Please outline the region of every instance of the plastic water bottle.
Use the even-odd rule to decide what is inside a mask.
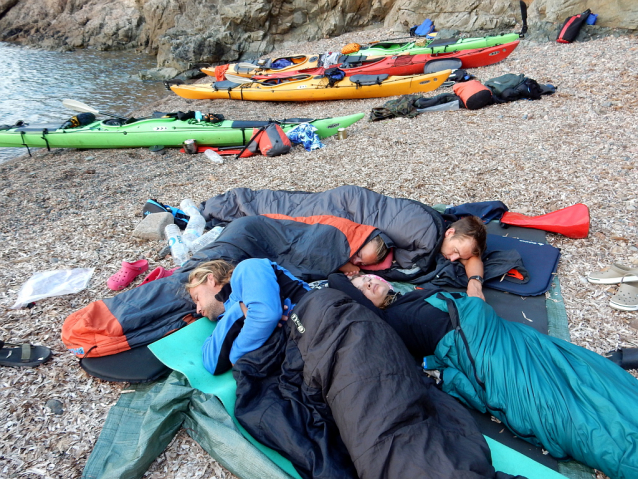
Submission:
[[[192,200],[187,198],[180,203],[180,209],[189,215],[189,220],[182,237],[183,241],[188,247],[190,250],[192,242],[202,236],[205,226],[205,220]]]
[[[212,149],[208,149],[204,151],[205,156],[213,162],[213,163],[218,164],[223,164],[224,162],[223,158],[216,152]]]
[[[168,240],[175,266],[182,266],[189,258],[189,249],[183,241],[179,227],[174,224],[170,224],[165,227],[165,234]]]
[[[215,241],[224,228],[221,226],[217,226],[212,229],[191,243],[191,251],[194,253]]]

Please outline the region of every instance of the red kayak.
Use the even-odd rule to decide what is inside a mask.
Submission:
[[[461,68],[468,69],[495,64],[503,60],[513,52],[520,42],[518,41],[486,48],[453,52],[430,54],[366,57],[348,56],[348,62],[333,65],[346,72],[346,76],[358,74],[368,74],[373,75],[386,73],[393,76],[401,76],[419,74],[424,72],[425,64],[433,60],[452,59],[459,59],[462,63]],[[296,70],[293,74],[300,74],[323,75],[326,69],[319,67]],[[258,80],[291,76],[290,71],[265,75],[256,75],[251,78]]]

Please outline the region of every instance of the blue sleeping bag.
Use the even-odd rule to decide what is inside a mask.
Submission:
[[[534,445],[541,446],[557,459],[571,457],[603,472],[613,479],[634,479],[638,477],[638,380],[609,360],[593,352],[560,339],[541,334],[527,325],[507,321],[497,316],[491,307],[481,300],[458,293],[438,293],[425,301],[450,314],[454,328],[436,346],[435,354],[424,359],[426,369],[438,369],[442,372],[443,390],[479,411],[491,413],[516,434]]]

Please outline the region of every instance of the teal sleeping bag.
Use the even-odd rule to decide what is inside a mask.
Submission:
[[[503,320],[482,300],[459,293],[440,293],[426,299],[430,304],[450,313],[454,329],[447,333],[437,345],[434,355],[424,358],[424,368],[441,370],[444,391],[456,397],[467,405],[483,412],[488,412],[503,422],[512,432],[531,443],[544,448],[555,458],[572,458],[602,471],[613,479],[630,479],[638,477],[638,380],[609,360],[593,352],[560,339],[542,334],[526,325]]]

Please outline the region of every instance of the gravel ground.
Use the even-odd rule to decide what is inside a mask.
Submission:
[[[506,61],[470,72],[482,81],[506,73],[523,73],[539,82],[555,84],[558,93],[533,102],[520,101],[477,110],[423,114],[417,118],[372,122],[363,120],[348,128],[347,140],[325,139],[325,148],[309,153],[296,146],[290,154],[276,158],[254,157],[213,165],[202,155],[186,156],[173,149],[162,155],[144,149],[104,150],[42,150],[0,165],[1,202],[0,303],[5,309],[0,338],[6,341],[48,345],[54,352],[53,361],[34,369],[1,368],[0,477],[79,478],[109,410],[127,385],[101,381],[86,375],[60,340],[61,324],[71,312],[114,293],[106,287],[106,280],[120,268],[120,262],[148,258],[151,269],[158,265],[171,266],[170,257],[158,260],[159,242],[139,242],[130,237],[148,197],[176,206],[186,196],[198,202],[235,187],[320,191],[346,184],[360,185],[390,196],[407,197],[429,204],[501,200],[514,211],[537,215],[581,202],[591,209],[590,237],[578,241],[549,233],[548,241],[562,250],[559,272],[573,342],[600,353],[620,347],[638,347],[638,318],[636,312],[619,312],[608,305],[616,286],[589,285],[586,275],[614,262],[638,267],[637,211],[638,205],[638,135],[636,111],[638,92],[638,39],[634,35],[567,45],[524,41]],[[301,104],[219,101],[189,101],[172,96],[134,112],[138,117],[153,111],[199,110],[224,114],[228,119],[251,119],[336,116],[369,111],[387,100],[379,99]],[[233,478],[182,431],[168,449],[151,465],[146,478]],[[21,285],[33,274],[42,270],[95,267],[89,287],[81,293],[39,301],[32,309],[10,310]],[[272,55],[339,50],[343,44],[396,36],[392,31],[374,30],[284,48]],[[45,403],[53,398],[61,403],[63,413],[55,415]]]

